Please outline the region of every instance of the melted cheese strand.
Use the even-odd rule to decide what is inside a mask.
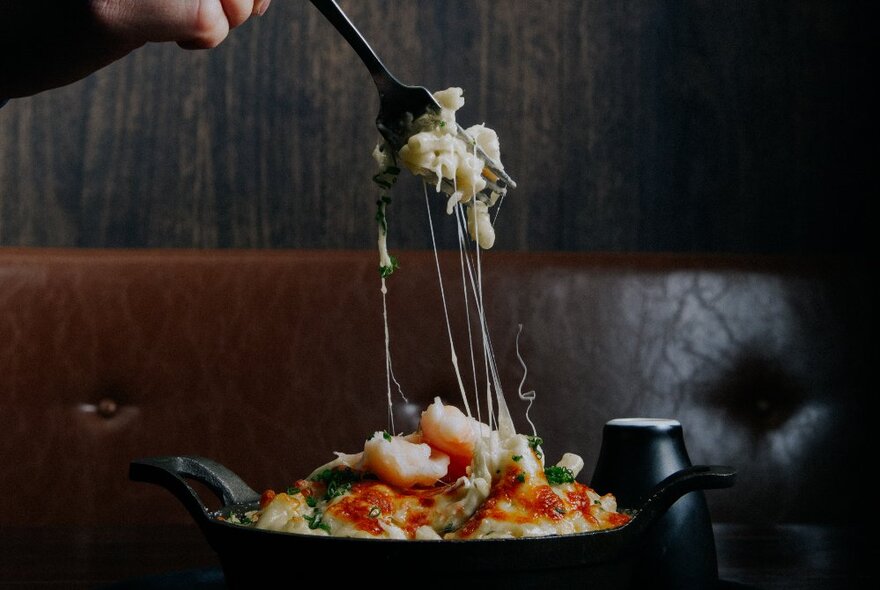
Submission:
[[[467,250],[467,239],[462,227],[461,220],[463,215],[460,203],[456,208],[456,226],[457,230],[460,259],[460,266],[467,327],[469,348],[473,381],[474,393],[476,405],[477,421],[482,423],[482,418],[479,399],[479,389],[477,379],[476,357],[473,344],[473,335],[471,323],[470,306],[468,295],[468,285],[466,275],[466,261],[468,257]]]
[[[502,440],[514,435],[515,431],[510,413],[505,401],[503,391],[498,373],[488,328],[483,301],[481,257],[480,248],[476,247],[476,278],[469,258],[468,257],[471,286],[475,295],[475,305],[479,320],[483,346],[484,361],[487,369],[486,382],[486,401],[491,428],[496,419],[499,433]],[[495,390],[494,403],[491,389],[494,385]],[[497,415],[494,407],[497,402]],[[458,221],[461,223],[461,216]]]
[[[387,394],[388,410],[388,424],[391,433],[396,433],[394,424],[393,409],[393,405],[391,393],[391,381],[392,377],[390,347],[390,340],[388,324],[388,317],[386,299],[387,293],[387,289],[384,277],[381,277],[381,286],[383,314],[386,367]]]
[[[388,323],[388,317],[386,297],[387,295],[387,289],[385,277],[380,277],[381,285],[383,317],[386,371],[388,411],[388,420],[389,432],[396,434],[393,416],[393,405],[391,391],[391,383],[393,382],[397,387],[399,393],[404,402],[408,404],[408,400],[404,393],[401,385],[394,374],[392,359],[390,351],[390,333]]]
[[[524,393],[522,390],[526,379],[528,370],[519,349],[519,339],[524,325],[518,323],[518,330],[515,342],[516,355],[523,369],[523,375],[519,385],[518,394],[519,398],[524,401],[528,401],[528,405],[526,409],[525,416],[527,421],[532,428],[533,436],[537,436],[536,428],[529,415],[533,403],[536,398],[536,391],[532,390]]]
[[[467,228],[467,221],[464,204],[460,204],[455,210],[460,242],[459,246],[465,268],[467,272],[467,280],[464,285],[465,292],[469,285],[474,298],[474,307],[478,310],[479,305],[477,295],[476,282],[473,269],[474,264],[473,257],[468,251]],[[486,399],[488,423],[494,430],[496,423],[494,412],[494,405],[491,397],[489,368],[485,361],[485,353],[483,357],[484,381],[487,385]],[[475,396],[478,412],[481,406],[475,363],[476,355],[471,349],[472,363],[474,367],[474,378]],[[482,340],[483,331],[481,326],[480,332]],[[479,323],[479,312],[476,319]]]
[[[490,370],[498,404],[498,428],[501,440],[514,436],[516,432],[503,393],[488,330],[483,299],[481,255],[480,250],[480,224],[478,220],[478,205],[476,192],[473,192],[470,203],[474,213],[474,239],[477,245],[476,252],[478,287],[478,311],[482,330],[486,363]],[[477,158],[476,143],[472,145],[473,157]],[[487,395],[490,393],[487,385]]]
[[[427,188],[427,183],[423,182],[423,187],[430,231],[438,277],[439,286],[447,329],[453,367],[467,415],[471,416],[470,408],[460,372],[452,336],[451,325],[447,305],[440,266],[438,253],[433,225],[429,199]]]

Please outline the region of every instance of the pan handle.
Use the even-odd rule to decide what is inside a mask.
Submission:
[[[210,520],[210,511],[195,491],[183,478],[190,478],[205,485],[222,500],[224,506],[243,504],[259,501],[260,495],[252,489],[236,474],[216,461],[197,456],[172,456],[139,459],[130,463],[129,476],[131,480],[157,484],[172,492],[198,522],[204,523]]]
[[[736,472],[734,468],[728,466],[710,465],[695,465],[675,472],[660,482],[654,487],[647,500],[641,506],[630,524],[639,524],[635,528],[647,527],[663,514],[680,498],[690,492],[698,490],[727,488],[734,485],[736,478]]]

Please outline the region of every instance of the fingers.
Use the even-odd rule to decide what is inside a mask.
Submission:
[[[186,48],[199,49],[214,47],[224,40],[231,29],[240,25],[254,14],[262,15],[272,0],[92,0],[92,5],[96,18],[104,28],[119,38],[138,41],[139,43],[173,41]]]
[[[231,28],[239,25],[246,20],[252,10],[252,1],[242,0],[201,0],[194,8],[195,12],[179,22],[182,26],[181,38],[175,39],[181,47],[188,49],[206,49],[215,47],[226,38]],[[240,8],[246,4],[250,11],[245,14]],[[189,34],[188,39],[184,35]]]
[[[230,29],[238,26],[245,22],[255,11],[258,0],[219,0],[226,18],[228,25]]]
[[[261,16],[265,13],[269,6],[272,0],[257,0],[254,4],[254,9],[253,14],[258,15],[256,16]]]

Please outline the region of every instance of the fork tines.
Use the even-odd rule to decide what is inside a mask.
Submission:
[[[485,164],[482,175],[487,184],[487,187],[500,194],[505,193],[508,188],[516,188],[516,182],[502,169],[500,164],[490,157],[485,152],[476,142],[472,136],[459,126],[458,131],[459,138],[463,140],[474,148],[476,154]]]

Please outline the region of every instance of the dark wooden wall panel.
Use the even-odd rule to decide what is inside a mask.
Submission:
[[[464,87],[468,103],[460,118],[469,123],[485,121],[499,130],[506,164],[521,185],[504,204],[499,220],[498,248],[532,250],[803,252],[854,251],[866,243],[867,156],[857,141],[866,122],[867,24],[856,3],[808,1],[752,2],[693,2],[477,0],[352,0],[340,2],[394,72],[403,80],[437,89],[452,85]],[[373,124],[378,100],[368,74],[338,34],[306,1],[275,2],[265,17],[247,22],[216,50],[195,53],[153,44],[75,85],[11,102],[0,111],[0,245],[117,247],[121,246],[371,248],[374,241],[371,149],[377,137]],[[409,179],[400,185],[390,215],[392,249],[429,247],[421,185]],[[453,246],[451,220],[443,220],[440,245]],[[435,199],[433,210],[441,216],[442,200]]]

